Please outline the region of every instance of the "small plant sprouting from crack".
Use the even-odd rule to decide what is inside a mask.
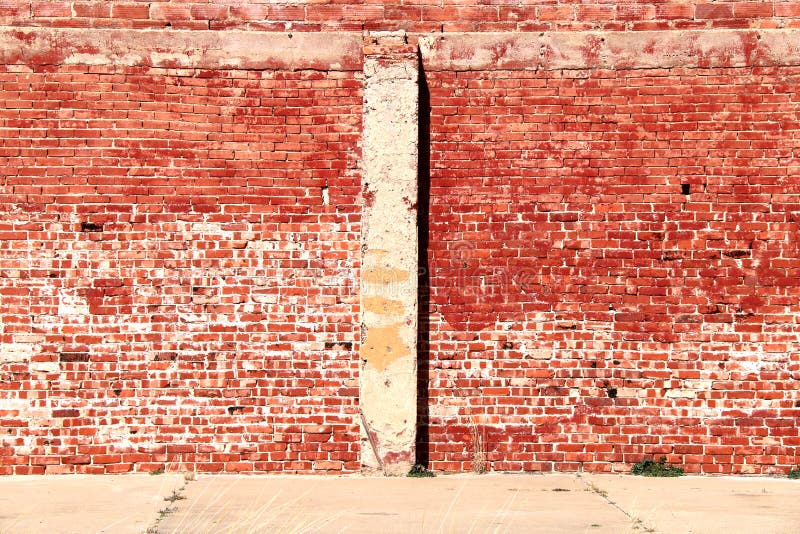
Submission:
[[[179,500],[184,500],[187,498],[181,493],[182,487],[181,489],[177,489],[173,490],[172,494],[164,498],[164,500],[170,503],[173,503]]]
[[[588,486],[589,490],[599,495],[605,499],[608,499],[608,495],[607,491],[603,490],[593,483],[592,482],[588,482]]]
[[[630,474],[647,477],[678,477],[684,475],[684,471],[681,467],[670,465],[666,463],[666,457],[662,456],[657,462],[652,459],[645,459],[633,465]]]
[[[433,477],[436,475],[424,466],[420,464],[415,464],[409,472],[407,476],[413,478],[428,478]]]
[[[800,466],[796,467],[798,468],[793,469],[788,472],[788,478],[791,479],[800,479]]]
[[[164,501],[168,504],[157,512],[158,516],[154,524],[147,529],[146,534],[158,534],[159,530],[159,524],[168,516],[176,511],[178,507],[174,506],[176,501],[185,500],[186,498],[183,492],[186,489],[187,483],[191,480],[187,477],[185,477],[184,484],[180,487],[172,490],[171,494],[164,497]],[[149,473],[154,475],[154,472]]]
[[[639,518],[633,518],[633,524],[632,526],[633,530],[642,530],[648,533],[652,533],[656,532],[654,528],[648,526]]]
[[[175,508],[168,505],[158,511],[158,516],[155,525],[149,526],[146,532],[148,534],[158,534],[159,532],[158,524],[163,520],[169,515],[175,512]],[[165,500],[169,500],[168,496]]]
[[[165,473],[165,470],[163,466],[161,467],[159,467],[159,468],[149,472],[150,475],[160,475]]]
[[[487,472],[488,467],[486,458],[485,433],[480,431],[474,417],[470,416],[470,420],[473,446],[473,454],[472,471],[478,474],[483,474]]]
[[[655,530],[644,523],[641,518],[639,518],[628,512],[621,507],[614,501],[609,498],[608,492],[600,488],[591,481],[586,481],[586,491],[591,491],[603,498],[606,502],[621,512],[631,520],[631,526],[633,531],[643,530],[644,532],[651,533],[655,532]],[[593,528],[595,525],[599,527],[601,525],[592,524]]]

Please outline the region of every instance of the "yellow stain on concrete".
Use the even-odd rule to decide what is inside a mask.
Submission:
[[[391,326],[379,327],[372,327],[368,329],[366,339],[362,345],[361,352],[362,358],[367,361],[367,364],[373,367],[380,372],[384,371],[390,364],[399,359],[410,354],[409,347],[404,343],[399,334],[400,323]]]
[[[386,284],[401,282],[409,279],[409,273],[407,270],[380,268],[373,268],[362,271],[362,280],[367,283]]]
[[[391,316],[396,315],[403,315],[405,311],[404,302],[379,296],[366,296],[362,298],[364,310],[367,311],[378,314]]]

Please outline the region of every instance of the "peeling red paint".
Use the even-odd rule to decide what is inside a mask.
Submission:
[[[600,51],[604,43],[604,39],[593,35],[589,35],[584,39],[584,43],[580,47],[584,62],[584,65],[588,68],[597,67],[600,63]]]
[[[755,65],[761,63],[763,57],[763,51],[760,46],[760,38],[757,32],[742,32],[737,35],[741,42],[741,48],[746,60],[746,64],[751,65]]]
[[[27,45],[33,45],[37,38],[37,33],[32,31],[28,32],[19,30],[12,30],[10,33],[11,36]]]
[[[414,455],[413,451],[400,451],[398,452],[392,451],[388,452],[384,455],[382,460],[385,465],[399,464],[406,463],[413,463],[414,459]]]

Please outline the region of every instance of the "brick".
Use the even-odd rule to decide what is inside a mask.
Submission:
[[[31,2],[28,2],[16,0],[2,0],[0,3],[0,17],[26,17],[30,15],[31,9]]]
[[[733,17],[733,4],[698,4],[695,9],[695,15],[697,19],[725,19]]]
[[[784,285],[778,273],[764,286],[760,278],[733,280],[723,263],[754,260],[751,252],[733,244],[747,235],[738,226],[722,223],[709,230],[707,216],[716,209],[737,211],[735,194],[759,192],[778,183],[769,179],[737,186],[738,177],[717,170],[704,175],[703,207],[695,203],[698,183],[683,192],[686,177],[702,175],[690,167],[699,161],[674,154],[672,131],[692,132],[688,150],[712,141],[719,149],[708,162],[715,170],[747,153],[735,142],[744,128],[731,122],[712,130],[686,124],[687,113],[714,105],[719,112],[736,103],[719,103],[719,91],[710,89],[690,106],[683,97],[712,80],[730,85],[754,103],[770,92],[776,73],[761,72],[756,80],[752,68],[687,69],[596,71],[567,74],[488,68],[479,72],[427,72],[431,101],[431,190],[429,244],[431,311],[427,370],[432,378],[427,392],[430,413],[428,454],[434,469],[464,469],[463,454],[471,444],[472,424],[481,433],[509,436],[528,447],[489,445],[490,469],[531,469],[551,461],[556,469],[572,469],[581,452],[553,456],[535,449],[537,442],[552,448],[563,434],[584,425],[587,434],[628,447],[631,459],[606,451],[592,455],[590,471],[626,470],[615,463],[672,451],[696,427],[699,436],[709,432],[729,456],[720,458],[714,446],[699,445],[676,459],[694,472],[717,473],[741,468],[743,460],[730,455],[789,425],[774,413],[748,414],[741,410],[724,421],[715,419],[713,410],[691,421],[658,407],[665,399],[682,407],[712,400],[731,407],[757,398],[770,403],[772,387],[781,388],[780,379],[765,372],[723,374],[709,381],[698,380],[705,373],[718,373],[735,358],[739,365],[762,366],[771,343],[758,312],[733,336],[714,335],[717,344],[693,358],[701,331],[738,320],[725,306],[696,306],[701,302],[727,301],[748,315],[768,304],[764,292],[776,295]],[[648,154],[636,153],[623,132],[635,127],[626,120],[615,122],[613,140],[606,137],[605,123],[620,108],[644,125]],[[615,180],[638,167],[653,168],[674,187],[665,196],[647,179]],[[667,311],[670,291],[691,286],[699,302],[675,301],[679,315]],[[625,415],[625,426],[609,426],[605,418],[591,415],[595,410]],[[773,251],[780,257],[795,257],[800,248],[784,241]],[[455,381],[453,370],[481,369],[480,377]],[[594,343],[586,332],[597,327],[609,333],[608,342]],[[579,135],[584,151],[574,143],[569,124],[588,124]],[[536,441],[510,423],[512,416],[535,430]],[[730,352],[743,336],[760,349]],[[547,399],[539,411],[526,408],[538,394]],[[756,472],[781,461],[766,454]],[[605,107],[603,118],[591,116],[594,103]],[[633,86],[644,99],[622,97]],[[449,407],[470,404],[469,416]],[[770,225],[757,210],[763,231]],[[716,233],[729,241],[703,239]],[[778,144],[796,142],[786,134]],[[746,438],[738,429],[756,429]],[[779,100],[789,102],[788,86]],[[558,432],[551,429],[553,421],[561,421]],[[514,129],[497,127],[501,119]],[[652,421],[642,414],[658,414]]]
[[[112,7],[112,15],[114,18],[125,19],[147,19],[150,15],[150,4],[124,4],[114,3]]]
[[[87,27],[96,26],[138,28],[162,27],[158,21],[168,21],[175,29],[259,29],[284,32],[287,23],[293,23],[295,31],[331,31],[394,30],[400,27],[411,32],[428,33],[433,31],[515,31],[573,30],[577,31],[602,29],[615,31],[705,27],[705,21],[714,20],[714,27],[749,28],[748,20],[767,28],[775,27],[771,17],[797,17],[797,2],[659,3],[651,5],[611,4],[517,6],[513,7],[489,5],[469,6],[449,0],[435,7],[423,3],[370,5],[326,2],[305,5],[288,3],[270,4],[231,4],[224,2],[196,3],[76,2],[0,2],[0,16],[14,17],[11,21],[20,21],[32,17],[55,27]],[[683,21],[674,27],[676,20]],[[691,21],[696,15],[698,22]]]
[[[71,224],[54,229],[54,216],[35,206],[9,227],[0,222],[4,269],[21,269],[23,263],[9,255],[15,244],[35,237],[37,244],[27,271],[36,299],[23,286],[2,288],[4,340],[0,368],[32,376],[45,367],[71,386],[52,397],[54,407],[37,440],[93,441],[90,447],[20,457],[27,470],[92,473],[149,472],[176,462],[200,471],[295,471],[350,472],[358,469],[357,368],[352,365],[360,329],[357,290],[360,180],[358,150],[362,104],[360,72],[286,71],[207,70],[69,65],[44,73],[31,73],[25,82],[43,111],[55,102],[73,117],[0,129],[2,144],[21,138],[55,178],[42,181],[55,202],[79,213]],[[119,453],[117,438],[103,439],[96,429],[112,415],[104,405],[76,406],[73,384],[115,400],[194,398],[193,437],[186,440],[181,403],[165,400],[162,414],[145,424],[128,418],[124,438],[145,441],[155,446],[136,453]],[[26,313],[59,319],[39,335],[13,329]],[[171,385],[159,375],[172,365],[197,383],[193,391]],[[315,459],[301,462],[277,439],[279,424],[298,429],[287,441]],[[282,410],[266,424],[260,407],[279,399],[302,410]],[[28,411],[0,418],[2,430],[27,429]],[[285,158],[274,165],[259,156],[272,153],[277,142],[296,156],[289,167]],[[110,105],[88,109],[76,92],[104,93]],[[286,243],[292,233],[315,259],[294,257]],[[23,398],[37,398],[45,389],[9,384]],[[16,94],[17,74],[5,79],[0,73],[0,92]],[[120,381],[129,358],[149,364]],[[255,443],[271,445],[265,462],[253,462]],[[190,245],[204,256],[203,266],[181,257]],[[61,246],[75,247],[69,258],[48,261]],[[250,187],[235,184],[234,172],[255,177]],[[248,91],[259,96],[232,101],[230,94]],[[73,277],[81,283],[56,289],[59,280]],[[207,365],[210,353],[220,355],[227,363]],[[134,165],[138,170],[124,186],[119,180]],[[216,321],[217,314],[236,314],[236,322]],[[212,459],[210,452],[225,447],[234,452]],[[340,459],[329,459],[330,450],[350,451]],[[332,271],[324,272],[323,256],[333,260]],[[336,352],[324,348],[329,340],[339,341]],[[49,139],[64,139],[64,147],[50,146]],[[328,370],[321,376],[318,364],[325,358]],[[90,178],[73,179],[67,168]],[[257,297],[265,292],[276,297],[267,302]],[[31,156],[15,153],[19,165]],[[134,215],[130,205],[139,202],[140,215]],[[251,369],[235,378],[239,365]],[[0,122],[16,119],[0,112]],[[27,180],[15,171],[11,181]],[[286,111],[303,108],[303,116]],[[245,149],[253,156],[236,158]],[[173,337],[176,326],[183,340]],[[309,199],[300,208],[296,199]]]
[[[574,6],[539,6],[537,9],[538,20],[555,21],[573,20],[575,16]]]
[[[96,3],[73,3],[72,8],[76,17],[97,18],[107,18],[111,16],[111,6],[107,4],[94,2]]]
[[[771,59],[746,31],[733,51],[690,65],[549,70],[519,65],[504,71],[494,59],[479,69],[428,70],[430,183],[423,239],[428,261],[423,273],[419,369],[429,379],[418,395],[428,409],[427,442],[418,445],[435,470],[473,469],[476,436],[483,438],[488,469],[625,472],[631,462],[663,453],[695,474],[776,473],[793,468],[800,444],[795,423],[800,407],[792,382],[800,372],[792,332],[797,323],[800,201],[793,155],[800,151],[796,66],[759,64]],[[362,188],[363,73],[357,70],[174,65],[75,64],[48,52],[45,65],[0,67],[0,257],[3,337],[0,341],[0,387],[11,408],[0,415],[0,430],[7,439],[0,474],[151,472],[165,466],[207,472],[351,472],[361,470],[360,398],[362,214],[371,197]],[[468,6],[451,2],[405,6],[191,4],[116,2],[0,2],[0,14],[13,25],[165,24],[198,29],[263,20],[283,32],[288,21],[305,30],[394,25],[405,15],[426,30],[453,27],[481,31],[533,23],[570,30],[735,27],[797,26],[797,3],[610,5]],[[159,410],[145,417],[118,408],[156,403]],[[109,420],[119,421],[112,436],[100,431]],[[120,442],[149,444],[123,453]]]
[[[695,9],[695,5],[690,3],[670,3],[666,4],[659,4],[655,6],[656,10],[655,18],[668,20],[677,19],[690,19],[694,18]]]
[[[33,2],[31,5],[32,9],[32,13],[34,17],[69,17],[72,13],[70,2]]]
[[[742,2],[733,4],[734,12],[734,16],[737,18],[768,18],[773,16],[773,4],[771,3]]]
[[[774,14],[777,17],[800,17],[800,2],[782,2],[773,4]]]
[[[177,4],[172,4],[152,3],[150,6],[149,17],[155,20],[178,21],[189,21],[192,17],[190,7],[185,5]]]
[[[578,21],[595,21],[614,20],[616,13],[616,7],[607,5],[581,5],[577,7],[577,11],[576,16]]]
[[[229,9],[227,6],[205,5],[192,5],[190,11],[192,18],[199,20],[221,20],[227,18],[229,13]]]
[[[267,6],[261,5],[235,5],[230,7],[230,17],[243,20],[265,20],[267,13]]]

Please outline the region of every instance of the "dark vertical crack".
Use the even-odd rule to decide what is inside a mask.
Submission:
[[[418,50],[419,91],[418,144],[418,197],[417,201],[418,251],[418,318],[417,361],[417,416],[416,463],[429,467],[429,396],[430,360],[430,276],[428,252],[429,233],[430,175],[430,96],[421,55]]]

